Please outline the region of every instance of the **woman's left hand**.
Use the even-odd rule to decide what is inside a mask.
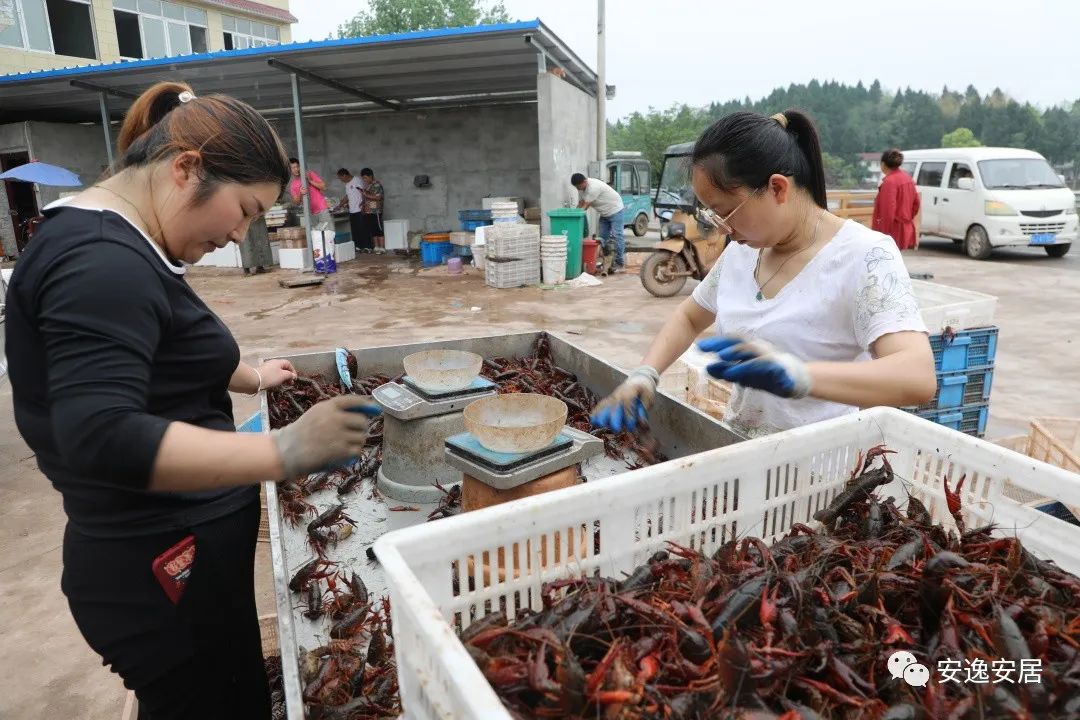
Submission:
[[[258,371],[262,379],[262,390],[266,390],[278,387],[283,384],[296,378],[297,374],[293,366],[288,360],[282,359],[274,359],[263,363],[258,367]]]
[[[737,384],[765,391],[782,397],[794,399],[806,398],[811,388],[811,378],[807,364],[793,355],[781,351],[771,344],[762,340],[748,340],[734,336],[721,336],[701,341],[697,346],[704,352],[716,353],[720,361],[707,366],[707,371],[711,376]]]

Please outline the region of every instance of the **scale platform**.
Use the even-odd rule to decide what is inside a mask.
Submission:
[[[462,433],[449,437],[445,443],[445,461],[449,465],[497,490],[507,490],[575,465],[603,452],[603,442],[590,434],[579,431],[567,426],[562,429],[554,441],[547,447],[533,453],[499,453],[486,449],[469,433]]]
[[[407,375],[400,383],[387,383],[375,389],[372,394],[374,398],[383,408],[386,413],[399,420],[408,421],[462,411],[466,406],[477,399],[497,394],[497,386],[489,380],[478,376],[466,389],[441,393],[434,393],[421,389]]]

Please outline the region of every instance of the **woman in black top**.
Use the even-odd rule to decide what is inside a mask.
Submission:
[[[52,210],[13,274],[7,301],[6,343],[17,425],[43,472],[62,495],[67,518],[62,586],[76,623],[89,644],[138,696],[141,718],[267,718],[270,712],[253,592],[254,552],[259,512],[257,482],[297,476],[359,453],[367,423],[362,414],[347,411],[364,401],[351,395],[317,404],[297,422],[268,436],[235,433],[229,391],[253,394],[296,377],[288,361],[270,361],[256,369],[241,362],[238,346],[226,327],[185,282],[185,267],[214,248],[244,239],[249,223],[276,200],[289,176],[287,158],[274,131],[251,107],[226,96],[195,97],[188,85],[163,82],[149,89],[132,105],[117,140],[121,157],[112,176]],[[191,535],[195,550],[191,572],[175,604],[151,569],[155,559]]]

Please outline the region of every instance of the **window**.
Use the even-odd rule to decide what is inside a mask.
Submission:
[[[651,189],[649,173],[650,168],[646,162],[637,166],[637,176],[638,178],[637,189],[638,194],[647,195],[651,193]]]
[[[944,173],[946,162],[924,162],[919,172],[916,184],[920,186],[931,187],[940,187]]]
[[[161,0],[113,0],[114,13],[121,56],[134,59],[174,56],[208,51],[207,17],[205,11]]]
[[[97,58],[90,4],[90,0],[0,0],[0,22],[0,38],[0,45],[27,49],[89,59]]]
[[[617,188],[618,167],[615,163],[608,166],[608,175],[607,184],[613,188]]]
[[[620,185],[618,189],[621,194],[635,194],[637,185],[637,176],[633,165],[626,163],[622,163],[620,173]]]
[[[962,178],[974,178],[971,168],[967,165],[963,163],[953,163],[950,173],[948,187],[952,189],[959,189],[958,181]]]
[[[224,45],[226,50],[260,47],[279,44],[280,40],[280,32],[278,27],[247,19],[223,15],[222,20],[224,39]]]
[[[988,189],[1026,189],[1063,188],[1064,184],[1047,162],[1041,158],[1017,158],[982,161],[978,163],[984,184]]]
[[[904,162],[900,167],[900,169],[910,176],[913,176],[915,171],[916,165],[915,161]]]

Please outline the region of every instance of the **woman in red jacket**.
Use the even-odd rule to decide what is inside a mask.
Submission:
[[[918,236],[914,220],[920,211],[920,198],[912,178],[900,168],[903,161],[903,156],[899,149],[891,149],[882,154],[881,165],[884,177],[875,200],[872,229],[890,235],[895,241],[900,251],[917,247]]]

